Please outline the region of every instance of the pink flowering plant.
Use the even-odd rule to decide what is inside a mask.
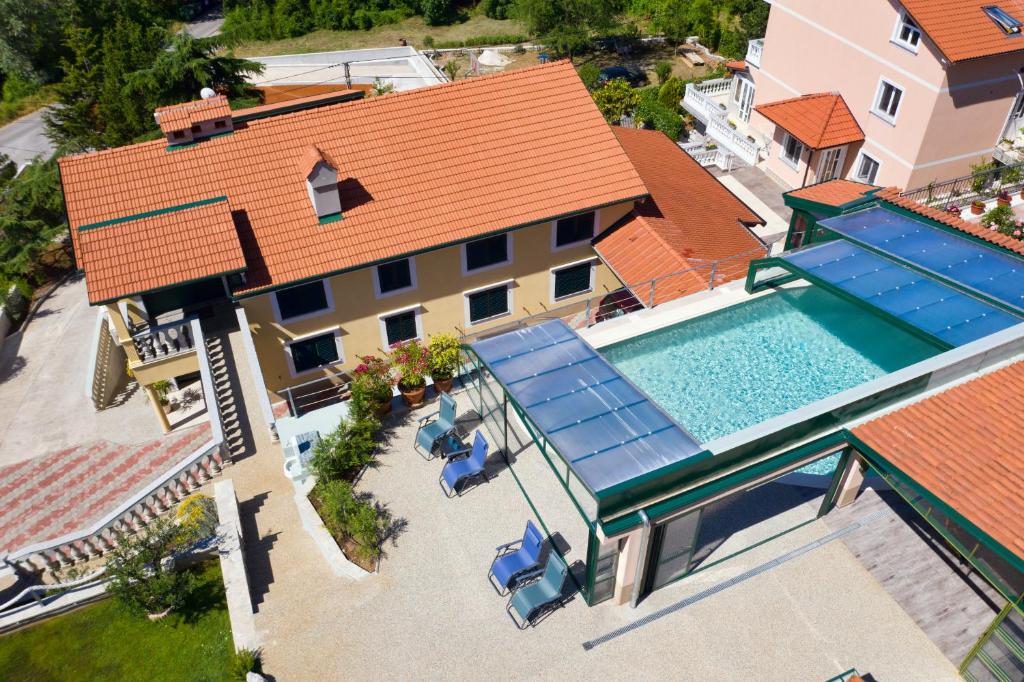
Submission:
[[[366,391],[366,395],[370,396],[376,402],[380,403],[390,400],[392,395],[392,388],[395,382],[391,371],[391,367],[387,359],[371,355],[359,357],[361,363],[354,369],[353,383]]]
[[[426,383],[425,377],[430,371],[430,351],[416,339],[410,340],[392,345],[389,355],[392,365],[398,373],[398,385],[400,390],[412,391],[424,387]]]
[[[1022,239],[1022,231],[1020,222],[1017,221],[1014,213],[1011,207],[1006,205],[1002,205],[996,207],[985,213],[981,220],[981,224],[989,229],[1014,238],[1019,240]]]

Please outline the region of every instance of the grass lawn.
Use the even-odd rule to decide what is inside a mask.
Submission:
[[[13,101],[0,101],[0,126],[28,114],[52,103],[57,99],[54,85],[44,85],[36,92]]]
[[[200,578],[196,591],[183,609],[155,622],[126,611],[112,598],[0,638],[0,677],[7,682],[40,682],[54,680],[180,681],[226,680],[232,641],[219,562],[212,561],[199,568]]]
[[[430,34],[436,42],[463,40],[479,36],[519,34],[526,34],[522,24],[514,20],[498,20],[475,14],[465,22],[446,26],[428,26],[420,16],[406,19],[398,23],[376,27],[369,30],[343,31],[318,30],[299,37],[267,42],[251,42],[238,45],[234,51],[236,55],[249,57],[381,47],[398,46],[400,38],[404,38],[411,44],[423,50],[423,37]]]

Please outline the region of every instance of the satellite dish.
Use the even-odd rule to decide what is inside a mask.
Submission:
[[[209,99],[215,96],[216,92],[211,88],[205,87],[201,89],[200,95],[202,99]]]

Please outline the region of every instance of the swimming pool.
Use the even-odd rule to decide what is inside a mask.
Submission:
[[[785,289],[735,306],[600,349],[601,353],[703,444],[858,385],[937,354],[940,349],[861,308],[817,287]]]

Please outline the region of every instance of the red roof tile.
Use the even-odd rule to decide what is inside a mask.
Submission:
[[[891,187],[880,190],[875,197],[885,202],[908,210],[1014,252],[1024,255],[1024,242],[1014,238],[974,223],[966,221],[946,211],[925,205],[901,196],[899,189]]]
[[[879,189],[878,186],[842,179],[833,180],[811,185],[795,190],[786,193],[786,196],[797,198],[821,204],[837,207],[864,197],[870,191]]]
[[[155,118],[161,130],[165,133],[181,130],[189,129],[193,124],[230,116],[231,112],[227,98],[223,95],[217,95],[208,99],[203,99],[170,106],[160,107],[155,110]]]
[[[992,5],[1000,7],[1015,19],[1024,22],[1024,0],[902,0],[903,5],[912,18],[950,61],[955,62],[1020,51],[1024,50],[1024,38],[1020,35],[1007,35],[981,8]]]
[[[86,287],[90,303],[97,304],[165,287],[242,270],[246,265],[228,201],[221,197],[183,207],[170,207],[160,213],[76,228],[80,265],[86,272]]]
[[[732,71],[744,71],[748,68],[745,60],[729,60],[724,63],[724,67]]]
[[[614,132],[651,193],[651,198],[639,204],[623,223],[597,240],[594,247],[624,283],[635,284],[698,267],[695,272],[677,275],[655,286],[655,304],[709,287],[710,262],[743,254],[748,258],[736,258],[716,274],[716,282],[721,283],[744,274],[750,259],[765,256],[765,247],[744,225],[764,224],[763,220],[695,161],[659,131],[616,128]],[[635,290],[638,297],[649,297],[649,289]]]
[[[979,528],[1019,557],[1024,558],[1024,459],[1019,451],[1024,439],[1024,422],[1014,412],[1024,399],[1024,363],[1019,362],[924,399],[853,429],[854,434],[893,465],[937,496]]]
[[[169,152],[163,140],[65,158],[59,161],[71,227],[214,196],[227,195],[234,211],[246,221],[241,240],[248,263],[246,293],[361,266],[394,257],[643,196],[648,191],[568,61],[259,119],[236,125],[233,133]],[[298,158],[313,144],[345,171],[339,174],[343,220],[320,225],[296,168]]]
[[[822,149],[865,140],[864,134],[841,95],[828,93],[817,93],[760,105],[754,108],[759,113],[797,138],[800,142],[813,149]]]

